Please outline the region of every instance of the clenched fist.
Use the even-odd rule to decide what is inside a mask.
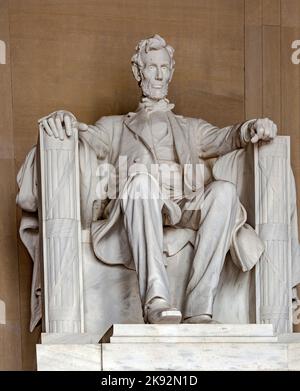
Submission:
[[[52,113],[45,117],[41,118],[38,122],[40,127],[50,136],[64,140],[65,136],[69,137],[72,136],[74,128],[84,132],[88,129],[88,125],[78,122],[75,116],[71,113],[67,111],[61,110]]]
[[[277,125],[271,120],[267,118],[263,118],[265,119],[259,119],[252,123],[252,124],[249,128],[250,134],[250,138],[252,143],[256,143],[260,140],[269,141],[273,140],[276,137],[277,133]]]

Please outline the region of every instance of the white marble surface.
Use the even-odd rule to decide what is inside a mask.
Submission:
[[[289,333],[287,334],[279,334],[278,337],[278,341],[284,343],[300,343],[300,333]]]
[[[300,343],[290,343],[287,345],[288,353],[288,369],[291,370],[296,371],[300,371]]]
[[[101,371],[101,351],[102,347],[101,344],[84,344],[86,345],[70,344],[40,344],[36,346],[37,356],[37,367],[38,371]]]
[[[100,340],[102,335],[98,334],[78,333],[77,334],[67,333],[42,333],[41,336],[41,343],[44,344],[97,344]]]
[[[76,334],[72,335],[58,334],[51,335],[43,334],[42,338],[43,344],[37,345],[37,362],[39,371],[83,370],[122,370],[126,371],[135,370],[194,370],[198,371],[223,370],[256,370],[260,371],[273,370],[300,370],[300,336],[296,334],[274,335],[272,325],[258,325],[254,324],[244,325],[195,325],[191,324],[171,325],[117,325],[110,328],[107,333],[107,342],[112,332],[110,343],[91,343],[100,337],[94,334]]]
[[[143,324],[114,324],[112,327],[112,335],[115,337],[192,337],[230,337],[272,337],[274,334],[272,324],[181,324],[177,325],[167,324],[156,324],[158,325],[150,324],[145,325]]]
[[[135,370],[195,370],[199,371],[220,370],[256,370],[260,371],[273,370],[279,371],[284,370],[289,370],[293,371],[300,370],[300,343],[293,342],[285,343],[264,342],[248,343],[235,342],[219,343],[213,342],[197,343],[161,343],[153,344],[141,343],[81,344],[53,344],[37,345],[37,362],[39,371],[81,371],[122,370],[126,371]]]
[[[122,370],[126,371],[137,370],[193,370],[197,371],[206,370],[286,370],[288,369],[288,362],[287,345],[276,343],[187,343],[168,344],[166,343],[156,344],[147,344],[130,343],[126,344],[103,344],[102,347],[103,370]],[[296,356],[293,350],[289,355]]]
[[[144,337],[110,337],[110,343],[156,343],[205,343],[228,343],[237,342],[242,343],[269,342],[278,342],[278,338],[276,336],[272,337],[262,337],[232,336],[234,337],[228,336],[219,337],[207,336],[181,337],[171,336],[167,337],[165,336],[161,336],[151,337],[148,336]]]
[[[40,200],[40,230],[42,238],[44,308],[44,325],[46,332],[62,332],[79,333],[84,331],[83,292],[82,269],[81,236],[79,177],[78,144],[78,132],[76,131],[62,143],[57,138],[49,136],[42,127],[40,119],[39,147],[40,151],[40,187],[41,191]]]
[[[291,244],[292,234],[290,221],[291,207],[290,186],[285,185],[290,183],[290,138],[286,136],[277,136],[271,144],[262,143],[256,147],[254,156],[255,164],[255,188],[256,230],[260,237],[264,241],[265,249],[260,261],[256,267],[256,318],[258,323],[272,323],[277,333],[291,333],[293,329],[292,320],[292,278],[291,263],[292,249]]]

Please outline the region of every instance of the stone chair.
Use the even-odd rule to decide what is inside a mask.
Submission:
[[[33,328],[41,314],[40,309],[41,300],[40,293],[39,267],[42,266],[43,317],[44,333],[86,333],[102,335],[113,323],[143,323],[136,273],[122,266],[108,266],[95,257],[91,243],[89,227],[92,214],[92,203],[96,209],[99,205],[95,199],[84,201],[86,191],[81,180],[77,133],[62,142],[49,137],[41,131],[38,145],[21,170],[18,177],[21,188],[17,201],[27,213],[21,224],[21,237],[35,261],[33,280],[32,298]],[[273,143],[249,147],[245,150],[239,150],[211,162],[212,176],[217,179],[229,180],[236,184],[241,201],[248,213],[248,223],[255,229],[265,244],[265,250],[258,264],[251,271],[243,272],[233,262],[228,252],[214,305],[214,318],[223,323],[272,323],[278,333],[292,332],[291,224],[290,185],[290,137],[277,136]],[[169,239],[175,241],[180,248],[178,252],[168,257],[168,272],[174,305],[181,309],[193,247],[193,231],[188,232],[182,241],[178,241],[178,229],[168,231]],[[34,166],[38,197],[35,197],[34,206],[28,206],[22,194],[22,175]],[[39,221],[27,214],[38,207]],[[34,242],[28,233],[30,229],[35,231]]]

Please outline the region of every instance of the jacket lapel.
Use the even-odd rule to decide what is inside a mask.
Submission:
[[[129,113],[124,121],[125,124],[129,130],[130,130],[137,135],[151,152],[153,152],[153,147],[151,131],[148,125],[148,119],[147,114],[144,110],[140,110],[134,113]]]
[[[188,129],[184,126],[176,115],[170,111],[167,114],[170,125],[173,135],[174,142],[175,144],[175,148],[179,161],[181,165],[195,163],[189,142],[188,133]],[[125,119],[124,122],[128,129],[138,136],[150,151],[153,153],[153,146],[152,139],[151,130],[148,125],[149,124],[148,119],[147,113],[143,110],[139,110],[133,113],[129,113]]]
[[[184,129],[182,125],[179,121],[178,117],[175,115],[170,111],[169,113],[168,111],[168,119],[171,126],[171,130],[172,130],[175,147],[179,161],[181,165],[187,164],[191,164],[192,163],[192,159],[190,147],[189,142],[187,135],[187,130],[184,126]]]
[[[183,188],[186,195],[191,194],[196,190],[197,186],[197,180],[196,169],[197,159],[194,153],[194,147],[190,141],[189,134],[189,130],[185,124],[180,121],[178,116],[174,115],[172,112],[168,112],[168,117],[172,130],[175,147],[176,152],[180,163],[183,168],[185,164],[192,165],[192,174],[190,186],[186,187],[187,181],[185,181],[183,175]],[[184,175],[189,175],[185,173]]]

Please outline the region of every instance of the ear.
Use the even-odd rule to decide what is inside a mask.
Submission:
[[[138,65],[136,63],[132,63],[132,72],[134,76],[134,77],[138,82],[139,84],[141,80],[141,78],[140,71]]]

